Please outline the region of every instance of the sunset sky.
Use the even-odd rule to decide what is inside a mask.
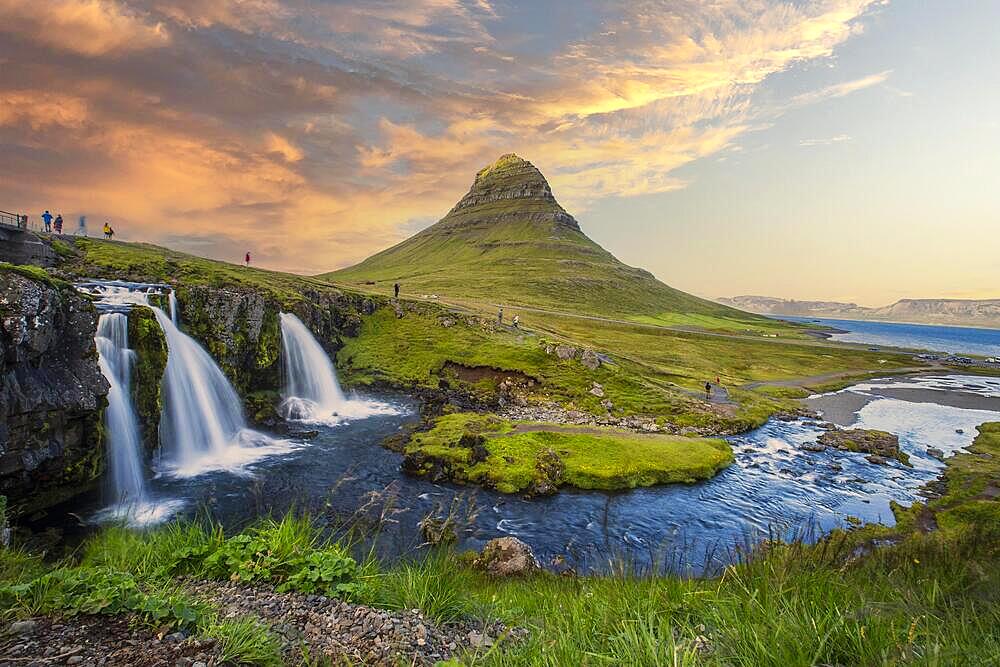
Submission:
[[[514,151],[540,168],[585,232],[629,264],[643,266],[671,285],[705,296],[752,294],[884,304],[902,297],[1000,298],[1000,2],[895,0],[669,0],[658,2],[431,0],[344,2],[337,0],[0,0],[0,208],[38,216],[46,207],[71,222],[85,213],[94,231],[109,218],[121,239],[147,241],[235,262],[249,249],[260,266],[312,274],[352,264],[436,221],[465,193],[478,169],[502,153]]]

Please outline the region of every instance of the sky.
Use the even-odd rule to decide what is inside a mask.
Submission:
[[[435,222],[468,190],[477,169],[513,151],[538,166],[585,232],[628,264],[645,267],[670,285],[707,297],[753,294],[882,305],[903,297],[1000,298],[1000,58],[993,28],[1000,23],[1000,3],[975,0],[679,0],[616,2],[585,0],[374,0],[0,0],[0,208],[38,216],[47,208],[72,222],[85,213],[93,231],[109,219],[121,240],[149,241],[197,254],[238,262],[249,249],[257,266],[314,274],[349,265]]]

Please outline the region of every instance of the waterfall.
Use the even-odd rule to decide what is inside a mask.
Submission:
[[[160,425],[160,439],[165,459],[164,465],[168,472],[179,477],[188,477],[215,470],[242,471],[243,466],[264,456],[289,450],[291,446],[287,441],[277,441],[246,427],[241,401],[235,390],[211,357],[198,343],[178,329],[162,309],[154,307],[154,312],[166,338],[168,357],[162,385],[163,407]]]
[[[138,423],[131,395],[131,377],[135,354],[128,346],[127,333],[127,317],[124,313],[108,312],[100,316],[95,340],[99,355],[99,367],[111,386],[107,395],[108,405],[104,413],[104,419],[107,436],[107,457],[109,465],[111,492],[115,503],[124,506],[145,504],[148,497],[142,462],[142,445]]]
[[[316,423],[336,424],[348,419],[357,419],[379,414],[393,414],[397,411],[391,406],[380,402],[346,398],[339,384],[332,361],[306,326],[292,313],[280,313],[280,321],[282,340],[282,363],[284,375],[284,399],[280,408],[281,414],[288,420]]]
[[[170,318],[171,321],[175,327],[178,326],[177,306],[177,302],[174,290],[170,290],[168,295],[168,299]]]

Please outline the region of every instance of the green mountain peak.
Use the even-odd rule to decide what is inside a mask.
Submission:
[[[441,296],[536,307],[648,321],[706,324],[705,317],[727,320],[720,329],[763,319],[668,287],[645,270],[627,266],[584,234],[576,220],[557,202],[545,177],[532,163],[512,153],[504,155],[478,171],[470,189],[440,221],[395,246],[371,256],[359,264],[323,276],[338,282],[401,282],[407,292],[435,293]]]

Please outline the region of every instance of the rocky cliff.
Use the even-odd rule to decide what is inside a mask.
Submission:
[[[32,509],[44,508],[95,486],[103,470],[101,415],[109,385],[98,368],[94,339],[98,314],[92,304],[67,284],[50,279],[43,270],[8,266],[0,267],[0,490],[15,507],[29,504]]]

